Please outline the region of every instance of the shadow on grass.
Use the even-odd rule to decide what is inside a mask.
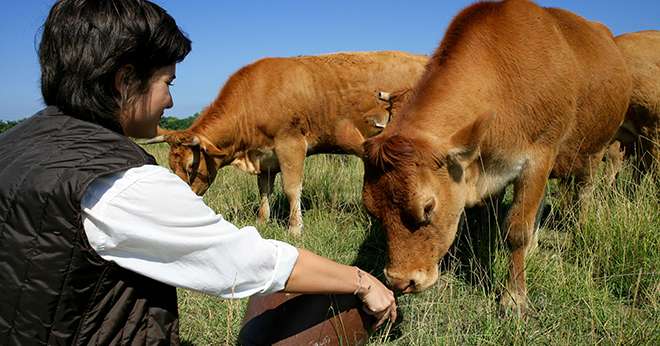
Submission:
[[[289,219],[289,203],[288,199],[284,193],[279,193],[275,192],[269,197],[270,215],[270,220],[279,224],[288,225]],[[314,208],[314,201],[309,195],[304,193],[301,196],[301,211],[303,215],[309,210]],[[254,203],[252,210],[255,220],[257,217],[259,209],[259,203]]]
[[[332,201],[331,197],[321,196],[321,198],[317,195],[303,191],[301,198],[301,211],[303,216],[309,211],[314,209],[329,208],[335,209],[340,208],[342,212],[353,214],[361,213],[362,205],[348,200],[344,201]],[[272,194],[269,201],[270,209],[270,220],[281,225],[288,225],[289,219],[289,201],[285,194],[276,192]],[[259,203],[255,203],[252,207],[252,214],[256,220],[258,213]],[[341,203],[341,207],[337,206]]]
[[[462,216],[456,238],[452,246],[441,262],[439,267],[444,271],[453,269],[456,274],[470,284],[484,288],[486,292],[491,292],[495,284],[494,271],[494,264],[496,253],[501,250],[507,250],[505,223],[512,202],[505,199],[503,193],[486,198],[483,205],[467,208]],[[541,226],[547,222],[551,214],[546,192],[535,217],[534,232],[538,232]]]
[[[456,237],[448,252],[439,263],[440,272],[453,271],[458,277],[475,286],[483,288],[485,292],[490,292],[494,285],[494,264],[496,252],[502,245],[502,226],[508,206],[503,204],[503,199],[501,195],[492,197],[483,205],[465,209],[460,221]]]

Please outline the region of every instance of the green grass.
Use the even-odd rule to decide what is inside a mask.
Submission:
[[[532,310],[526,318],[499,318],[495,296],[506,280],[507,252],[503,246],[494,246],[492,289],[468,280],[460,260],[449,258],[446,270],[434,287],[420,294],[401,296],[398,301],[404,319],[397,329],[383,329],[372,336],[368,345],[525,345],[529,344],[552,345],[660,345],[660,190],[658,177],[647,176],[640,184],[631,183],[631,167],[626,167],[613,188],[598,185],[582,226],[576,225],[570,212],[562,211],[563,218],[543,225],[538,248],[527,260],[527,281]],[[288,203],[282,192],[280,177],[271,202],[272,220],[259,229],[264,237],[283,240],[346,264],[356,263],[368,269],[381,268],[385,265],[385,248],[378,225],[366,215],[361,203],[362,165],[355,157],[316,156],[307,159],[303,189],[303,216],[305,227],[301,238],[292,238],[286,232]],[[179,289],[182,340],[190,345],[219,345],[235,343],[247,300],[225,300]],[[239,226],[254,225],[258,204],[256,178],[228,167],[222,170],[204,198],[209,206]],[[162,165],[167,165],[167,145],[148,147]],[[561,204],[552,189],[548,200],[553,206]]]

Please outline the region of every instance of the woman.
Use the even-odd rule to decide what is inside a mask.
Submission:
[[[147,0],[60,0],[53,6],[45,23],[39,53],[42,74],[41,87],[47,108],[0,137],[0,280],[3,294],[0,298],[0,344],[178,344],[178,320],[175,285],[228,298],[237,298],[278,291],[306,293],[354,293],[365,303],[365,309],[378,318],[377,326],[397,316],[393,293],[371,275],[354,267],[342,265],[279,241],[262,239],[252,226],[240,230],[207,207],[177,176],[155,164],[155,160],[127,137],[147,138],[154,136],[163,110],[173,106],[169,88],[175,77],[175,66],[190,52],[190,42],[164,10]]]

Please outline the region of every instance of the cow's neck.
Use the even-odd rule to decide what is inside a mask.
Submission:
[[[528,159],[523,154],[516,157],[500,158],[489,158],[479,155],[477,159],[470,164],[465,170],[466,194],[466,207],[470,207],[482,201],[486,198],[502,191],[514,180],[519,176],[527,163]]]
[[[416,127],[408,133],[417,133],[439,143],[445,143],[458,131],[472,125],[482,114],[491,112],[496,117],[495,110],[499,108],[496,102],[501,102],[501,89],[505,87],[497,75],[497,71],[486,65],[470,69],[466,66],[455,65],[451,66],[439,66],[435,72],[444,78],[431,78],[423,81],[418,92],[425,99],[418,100],[408,114],[416,118],[407,121],[403,120],[401,126]],[[476,159],[465,168],[466,196],[466,206],[475,205],[487,197],[501,191],[519,175],[527,161],[523,153],[511,155],[502,155],[497,144],[497,127],[499,123],[496,119],[488,124],[489,128],[480,146],[480,152]]]
[[[429,72],[427,77],[421,81],[417,87],[415,101],[410,104],[408,109],[403,110],[404,116],[397,118],[400,127],[416,127],[415,131],[430,133],[440,141],[444,141],[459,130],[470,125],[480,116],[485,113],[494,111],[494,100],[497,94],[498,85],[495,71],[491,71],[486,67],[475,67],[461,66],[457,64],[446,66],[437,66]]]
[[[244,133],[243,129],[249,126],[241,123],[240,118],[247,118],[238,116],[235,114],[222,113],[212,110],[208,110],[199,117],[203,117],[194,125],[193,131],[203,136],[210,142],[223,152],[226,157],[221,164],[223,166],[228,164],[239,155],[241,151],[245,149],[245,139],[250,138],[254,138]],[[216,104],[211,107],[216,107]]]

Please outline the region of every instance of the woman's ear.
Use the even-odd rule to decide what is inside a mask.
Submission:
[[[126,88],[129,84],[129,77],[134,74],[135,69],[133,65],[129,64],[120,67],[115,75],[115,89],[121,94]]]

